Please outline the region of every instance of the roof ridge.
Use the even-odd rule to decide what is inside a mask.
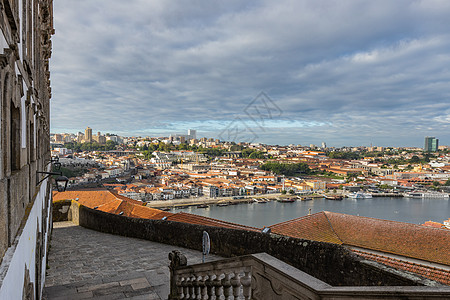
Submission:
[[[254,227],[236,223],[225,221],[208,217],[184,212],[179,212],[174,214],[173,215],[173,216],[180,215],[186,215],[193,216],[205,219],[219,223],[224,224],[232,225],[235,227],[240,227],[249,228],[253,229],[260,230],[260,228]]]
[[[344,242],[334,229],[332,224],[328,217],[328,213],[330,212],[327,211],[322,211],[325,216],[325,217],[328,222],[333,233],[335,234],[339,241],[341,241],[342,244],[346,244]]]
[[[324,212],[328,214],[332,214],[341,215],[351,216],[357,218],[362,218],[380,221],[391,223],[396,223],[396,224],[400,223],[401,224],[405,224],[409,226],[413,226],[418,228],[422,228],[427,227],[420,224],[410,223],[411,222],[400,221],[385,219],[378,218],[374,217],[364,216],[349,214],[335,212],[323,211]],[[442,230],[442,228],[428,227],[431,229]]]
[[[267,227],[270,227],[282,225],[288,224],[292,222],[307,218],[311,216],[317,215],[323,212],[324,211],[322,211],[315,213],[310,215],[310,214],[302,216],[292,219],[284,221],[279,223],[273,224]]]

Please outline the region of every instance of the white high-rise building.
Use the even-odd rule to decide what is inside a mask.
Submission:
[[[190,129],[188,131],[188,137],[189,141],[191,139],[196,139],[196,130]]]

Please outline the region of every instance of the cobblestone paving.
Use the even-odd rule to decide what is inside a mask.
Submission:
[[[200,263],[202,259],[201,252],[159,243],[98,232],[74,225],[70,222],[54,223],[54,230],[50,245],[48,266],[44,291],[44,299],[52,300],[69,299],[166,299],[169,292],[169,266],[168,254],[173,250],[179,250],[188,258],[188,264]],[[211,255],[206,259],[209,261],[221,258]]]

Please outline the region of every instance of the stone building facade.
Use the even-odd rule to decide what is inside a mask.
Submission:
[[[50,116],[49,101],[51,97],[49,63],[51,52],[51,36],[54,32],[52,0],[0,0],[0,180],[0,299],[40,299],[45,278],[46,255],[50,222],[51,184],[49,179],[39,182],[46,175],[38,172],[47,172],[51,169],[50,146]]]

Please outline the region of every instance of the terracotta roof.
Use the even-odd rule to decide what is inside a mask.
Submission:
[[[398,255],[448,265],[450,265],[450,252],[448,248],[450,244],[450,231],[448,230],[400,222],[328,212],[321,212],[270,226],[273,233],[277,233],[294,237],[346,245],[389,253]]]
[[[450,232],[446,230],[434,228],[408,223],[385,220],[334,213],[326,212],[328,218],[334,229],[344,244],[375,250],[428,261],[450,265],[450,253],[449,249],[450,241]]]
[[[339,239],[339,236],[335,233],[328,220],[324,212],[320,212],[312,215],[309,215],[270,226],[272,233],[280,234],[289,236],[299,238],[331,243],[340,244],[344,243]]]
[[[120,214],[122,211],[124,216],[137,218],[160,219],[166,216],[172,215],[172,213],[165,212],[160,210],[144,206],[142,202],[125,197],[106,190],[85,190],[81,191],[54,192],[52,201],[67,200],[74,200],[78,197],[78,203],[87,207],[114,214]]]
[[[438,268],[423,265],[405,261],[393,258],[357,250],[352,250],[357,254],[363,257],[395,268],[414,273],[418,274],[426,278],[448,285],[450,285],[450,271]]]
[[[134,206],[134,207],[131,213],[131,216],[136,218],[153,219],[161,219],[164,217],[168,217],[174,214],[172,213],[163,211],[144,206]]]
[[[53,195],[53,201],[64,200],[74,200],[78,198],[78,202],[83,205],[92,208],[112,202],[117,199],[116,195],[107,190],[79,190],[81,191],[76,191],[54,192]]]
[[[261,229],[253,227],[237,224],[210,218],[182,212],[180,212],[168,217],[167,220],[172,221],[201,225],[227,228],[238,229],[252,231],[261,231]]]

